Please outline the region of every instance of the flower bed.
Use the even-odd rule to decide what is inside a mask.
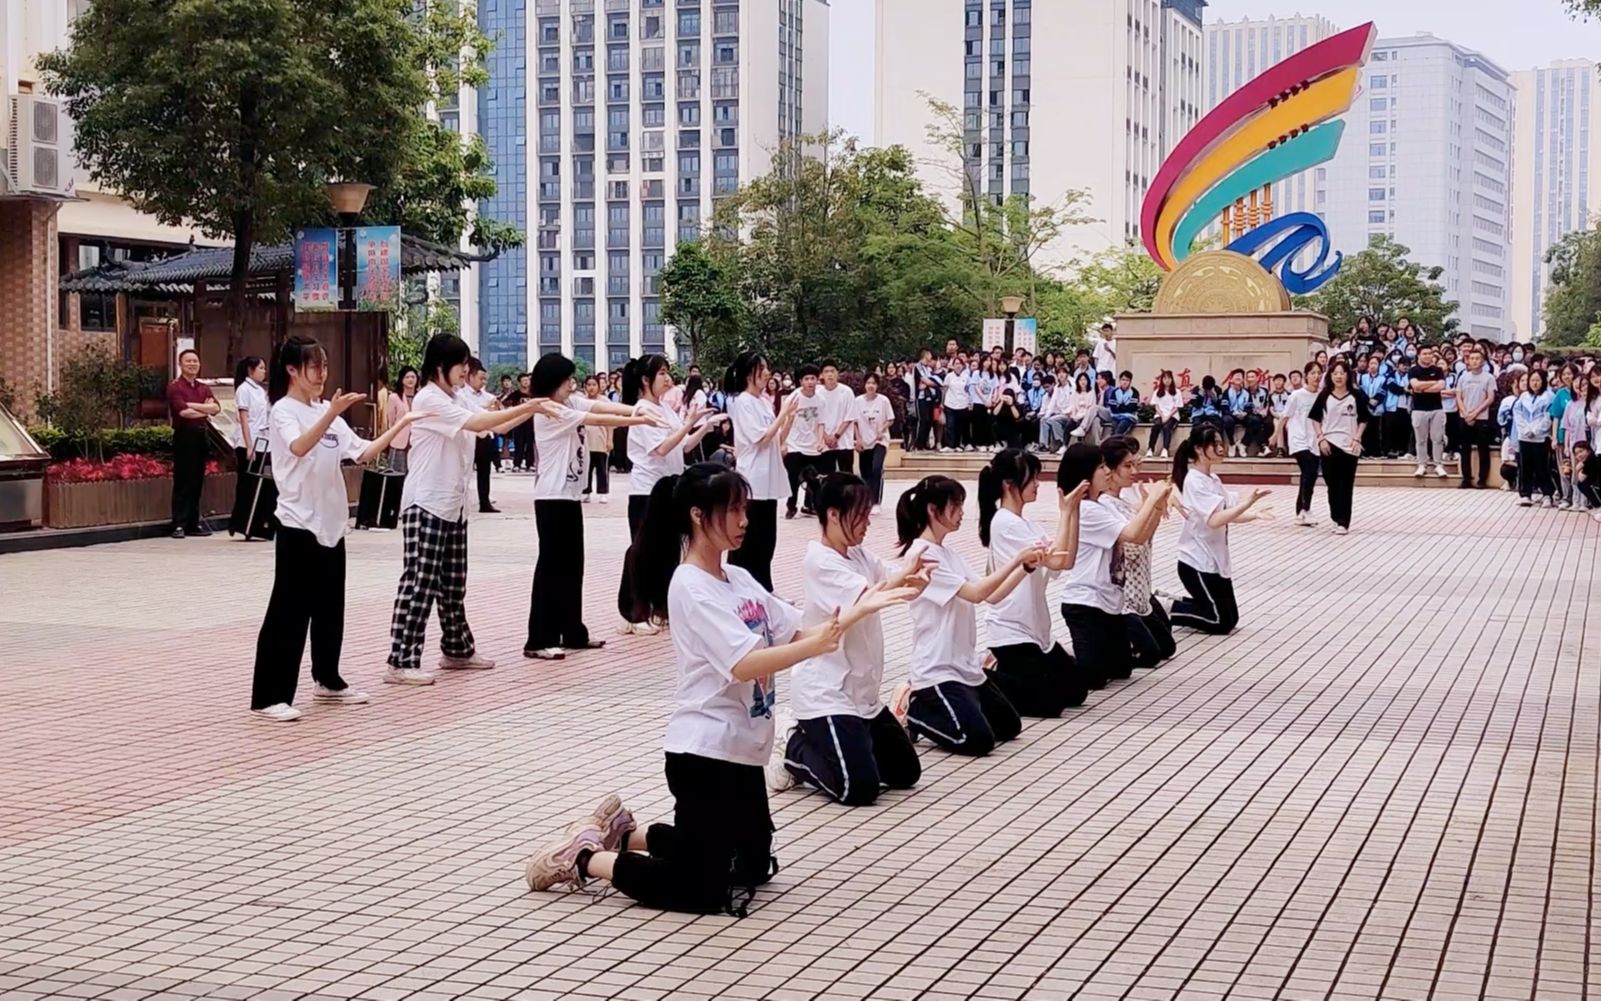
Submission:
[[[140,454],[122,454],[103,461],[80,458],[51,464],[47,470],[47,480],[53,483],[83,483],[171,478],[173,463],[169,460],[155,456]],[[206,475],[215,475],[222,471],[219,462],[212,460],[207,462]]]

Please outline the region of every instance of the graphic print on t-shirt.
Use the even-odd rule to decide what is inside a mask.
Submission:
[[[757,600],[746,599],[740,603],[738,612],[747,629],[760,635],[766,648],[772,646],[772,635],[765,605]],[[757,678],[753,683],[753,697],[749,710],[751,718],[772,717],[772,709],[776,702],[776,690],[771,686],[769,678]]]

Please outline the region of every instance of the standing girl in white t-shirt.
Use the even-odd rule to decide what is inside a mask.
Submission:
[[[662,404],[662,396],[673,387],[669,360],[661,354],[647,354],[628,362],[623,371],[620,395],[622,404],[659,418],[659,424],[639,426],[627,435],[627,453],[631,466],[627,515],[631,548],[625,558],[618,596],[618,608],[623,621],[622,634],[652,635],[658,631],[642,608],[636,606],[631,579],[632,542],[637,538],[651,490],[662,477],[681,474],[686,466],[686,454],[694,451],[709,432],[726,419],[726,415],[712,415],[703,421],[704,409],[692,402],[683,418]]]
[[[778,767],[769,769],[769,787],[778,792],[798,781],[813,786],[844,805],[871,805],[884,787],[908,790],[921,778],[920,762],[904,728],[879,697],[885,658],[882,626],[876,613],[856,619],[840,616],[845,631],[838,649],[806,660],[793,669],[790,702],[795,721],[785,720],[779,727]],[[851,473],[826,473],[818,483],[815,500],[821,535],[809,545],[803,561],[805,604],[802,625],[819,625],[839,615],[839,609],[856,606],[865,596],[903,602],[918,594],[927,580],[916,557],[895,568],[864,548],[873,500],[865,482]]]
[[[976,604],[1004,601],[1049,554],[1042,543],[1021,550],[987,576],[980,577],[945,539],[961,527],[966,491],[958,481],[938,475],[923,479],[902,495],[897,508],[897,531],[903,550],[929,564],[930,582],[909,606],[913,624],[912,650],[908,678],[891,701],[903,707],[910,734],[925,737],[947,751],[970,756],[985,756],[999,743],[1015,739],[1022,728],[1017,710],[984,668],[977,641]]]
[[[1048,578],[1072,567],[1077,548],[1078,506],[1059,494],[1057,530],[1054,537],[1024,515],[1024,509],[1038,497],[1040,463],[1036,455],[1012,447],[997,453],[978,478],[979,538],[990,551],[990,571],[1006,566],[1020,553],[1045,544],[1051,554],[1014,590],[990,606],[987,616],[989,646],[996,660],[992,678],[1022,716],[1056,718],[1067,708],[1084,703],[1090,682],[1105,682],[1087,675],[1052,637],[1045,592]]]
[[[744,541],[751,490],[745,479],[720,464],[701,463],[658,481],[649,502],[633,579],[650,614],[669,622],[678,684],[676,705],[665,730],[666,779],[675,801],[673,821],[640,829],[615,795],[532,856],[524,873],[532,890],[602,879],[645,906],[694,913],[744,913],[755,890],[777,871],[772,851],[773,828],[763,772],[774,742],[772,676],[839,647],[847,622],[874,613],[888,602],[881,590],[812,629],[801,631],[801,613],[772,595],[744,569],[725,563],[725,555]]]
[[[894,419],[893,408],[889,398],[879,393],[879,377],[870,373],[865,377],[863,394],[853,400],[853,415],[855,431],[855,447],[858,451],[861,475],[873,493],[875,514],[882,502],[884,465],[890,429]]]
[[[736,469],[747,484],[751,495],[747,513],[749,524],[741,545],[729,554],[729,562],[747,570],[765,589],[772,590],[771,565],[776,544],[778,500],[788,496],[788,482],[781,446],[795,417],[795,407],[799,394],[792,394],[776,411],[773,399],[762,395],[771,375],[766,358],[755,352],[743,352],[731,365],[725,383],[725,392],[730,396],[729,413],[733,428]]]
[[[346,556],[344,537],[349,514],[347,494],[341,464],[346,458],[365,465],[378,459],[394,438],[420,416],[417,410],[402,415],[371,443],[356,435],[341,416],[365,394],[337,392],[331,401],[322,401],[328,363],[326,353],[317,340],[294,334],[276,352],[268,381],[272,409],[268,432],[278,495],[273,588],[256,646],[251,712],[258,718],[280,722],[294,721],[302,715],[292,705],[309,628],[315,701],[360,704],[369,696],[348,686],[338,671],[344,631]]]
[[[1215,470],[1225,459],[1228,450],[1222,431],[1210,424],[1198,426],[1174,453],[1172,481],[1181,492],[1185,519],[1179,542],[1178,574],[1190,597],[1175,601],[1170,612],[1173,623],[1220,635],[1230,633],[1238,624],[1239,612],[1234,592],[1228,538],[1228,525],[1258,520],[1268,513],[1251,510],[1270,492],[1256,488],[1242,501],[1225,488]]]
[[[258,456],[265,460],[268,449],[270,405],[264,383],[267,377],[267,364],[261,357],[247,356],[236,365],[234,382],[238,440],[235,447],[237,473],[235,502],[228,528],[230,537],[238,531],[248,542],[252,525],[251,509],[259,495],[262,479],[251,479],[244,474],[255,470]]]
[[[524,657],[546,660],[563,660],[566,650],[599,649],[605,641],[592,639],[582,617],[582,589],[585,553],[581,493],[588,471],[586,440],[580,429],[585,426],[630,427],[661,424],[660,416],[635,413],[632,408],[601,399],[590,400],[575,394],[575,362],[554,352],[538,359],[531,376],[531,396],[548,404],[533,418],[536,483],[534,506],[539,548],[533,580]]]
[[[470,349],[458,336],[438,333],[425,346],[421,375],[423,383],[414,399],[409,468],[400,500],[400,525],[403,535],[403,567],[393,611],[386,684],[431,685],[436,676],[420,666],[431,608],[437,599],[441,631],[442,670],[486,670],[494,667],[494,661],[478,656],[464,606],[467,577],[468,529],[468,483],[480,434],[508,432],[547,405],[532,399],[508,410],[474,410],[467,402],[466,381]]]

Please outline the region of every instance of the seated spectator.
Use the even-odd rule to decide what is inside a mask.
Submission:
[[[1107,390],[1103,402],[1111,417],[1111,435],[1119,437],[1126,436],[1132,431],[1138,420],[1139,394],[1132,384],[1133,378],[1131,371],[1123,371],[1118,377],[1117,385]]]
[[[1226,426],[1223,419],[1225,403],[1223,393],[1211,375],[1202,376],[1201,384],[1193,390],[1190,403],[1192,432],[1202,424],[1210,423],[1221,431]]]

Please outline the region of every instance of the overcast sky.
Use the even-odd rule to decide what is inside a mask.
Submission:
[[[1601,59],[1601,21],[1574,22],[1566,15],[1561,0],[1210,0],[1205,15],[1208,21],[1320,13],[1342,28],[1374,20],[1381,36],[1406,35],[1426,31],[1482,52],[1511,72],[1566,58]],[[832,124],[871,141],[873,129],[872,107],[875,0],[831,0],[831,54],[830,108]],[[1052,2],[1094,3],[1106,0],[1048,0]],[[1041,51],[1040,39],[1036,39],[1036,59]]]

